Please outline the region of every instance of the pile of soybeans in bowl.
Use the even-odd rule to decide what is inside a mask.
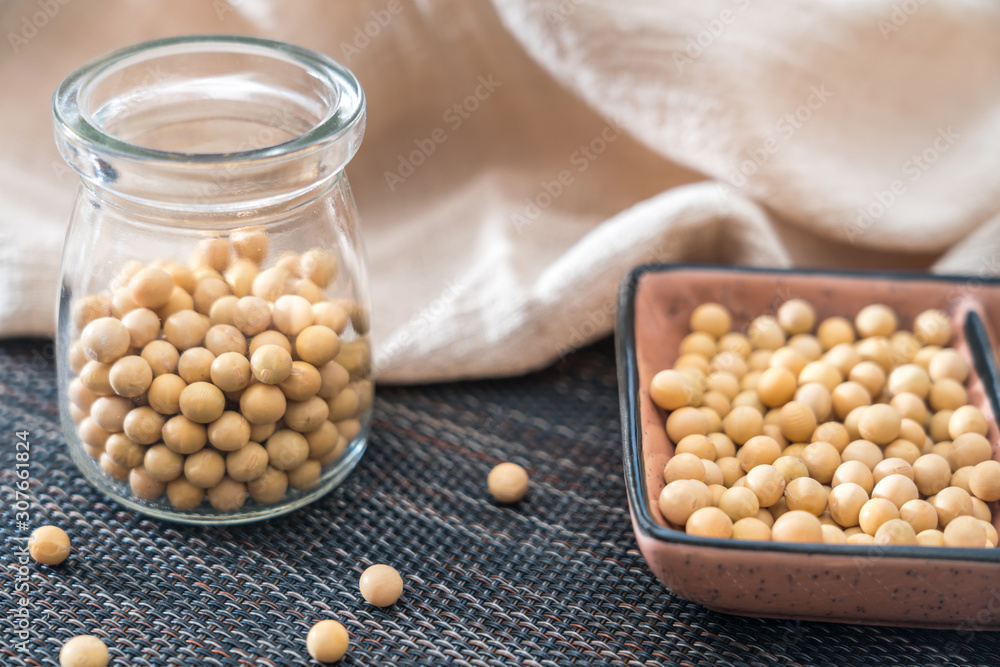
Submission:
[[[666,484],[657,500],[660,512],[670,526],[699,536],[745,540],[865,545],[909,545],[996,548],[998,538],[988,503],[1000,500],[1000,462],[993,460],[987,416],[969,401],[966,385],[971,371],[968,360],[952,346],[953,327],[946,312],[930,308],[913,319],[912,330],[900,329],[898,315],[887,305],[871,304],[856,313],[853,321],[837,315],[818,322],[814,307],[804,299],[789,299],[773,315],[759,315],[743,333],[732,330],[731,312],[718,303],[702,303],[690,314],[690,333],[682,340],[674,368],[658,371],[648,387],[652,401],[666,413],[665,429],[676,450],[662,471]]]

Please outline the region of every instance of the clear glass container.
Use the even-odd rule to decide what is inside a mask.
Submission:
[[[66,441],[75,464],[94,486],[121,504],[154,517],[195,524],[232,524],[275,516],[309,503],[337,486],[357,464],[366,446],[373,398],[369,336],[370,305],[365,255],[355,205],[343,170],[360,145],[365,125],[365,99],[357,79],[346,68],[318,53],[279,42],[231,36],[197,36],[148,42],[118,51],[84,65],[61,84],[53,99],[55,137],[62,156],[81,178],[63,253],[57,331],[60,412]]]

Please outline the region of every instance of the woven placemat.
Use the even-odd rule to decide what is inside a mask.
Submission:
[[[79,633],[97,634],[109,645],[114,665],[309,665],[303,639],[312,623],[323,618],[338,618],[350,629],[352,646],[342,665],[815,665],[995,665],[1000,663],[1000,635],[765,620],[724,616],[672,595],[648,571],[632,536],[623,486],[617,385],[612,346],[608,341],[579,352],[546,371],[518,379],[378,390],[372,441],[363,461],[343,486],[307,508],[273,521],[224,529],[187,527],[150,520],[123,509],[92,490],[69,461],[58,426],[51,346],[42,340],[0,344],[0,480],[4,635],[0,655],[2,665],[53,665],[62,642]],[[65,528],[73,540],[74,554],[61,568],[30,566],[30,651],[18,651],[11,633],[16,569],[14,537],[28,534],[16,525],[13,509],[15,431],[31,432],[31,527],[51,522]],[[365,604],[356,587],[361,570],[375,562],[390,563],[403,574],[407,585],[401,602],[384,611]],[[526,465],[533,477],[529,498],[511,509],[489,501],[484,482],[490,467],[503,459]]]

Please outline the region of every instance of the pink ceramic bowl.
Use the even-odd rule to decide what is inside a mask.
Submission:
[[[726,305],[734,315],[733,330],[744,330],[756,315],[773,311],[788,298],[803,297],[816,307],[818,319],[840,314],[851,319],[860,308],[871,303],[886,303],[900,315],[900,328],[909,328],[916,313],[934,306],[950,313],[956,334],[954,344],[976,369],[968,384],[969,400],[983,410],[990,422],[989,439],[995,443],[999,436],[995,415],[1000,413],[999,379],[995,351],[1000,331],[1000,280],[915,274],[864,274],[678,265],[637,267],[623,282],[618,313],[617,340],[626,484],[635,535],[642,554],[657,577],[678,595],[724,613],[767,617],[976,630],[1000,630],[1000,549],[969,549],[898,546],[887,547],[735,541],[694,536],[667,527],[656,502],[664,483],[662,472],[674,449],[664,430],[665,414],[652,403],[647,388],[655,372],[673,366],[681,339],[688,333],[689,314],[700,303],[712,301]],[[999,503],[991,503],[994,526],[1000,527]],[[994,458],[1000,461],[1000,450],[994,447]]]

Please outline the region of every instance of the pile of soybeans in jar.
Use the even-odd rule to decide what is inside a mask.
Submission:
[[[324,291],[337,279],[338,256],[321,248],[283,254],[268,264],[268,234],[251,228],[224,238],[203,238],[187,265],[176,261],[126,262],[105,292],[75,297],[71,303],[72,336],[66,359],[73,376],[67,387],[69,415],[83,448],[107,476],[127,487],[138,501],[191,511],[207,503],[216,512],[237,512],[249,500],[267,506],[319,485],[324,469],[335,464],[363,428],[373,402],[367,313],[352,300],[328,298]]]
[[[751,540],[866,545],[913,545],[994,548],[998,540],[989,504],[1000,499],[1000,462],[994,461],[986,415],[968,401],[969,362],[951,344],[954,330],[946,313],[933,308],[920,313],[906,331],[893,309],[879,303],[865,306],[850,320],[837,315],[818,322],[814,307],[803,299],[789,299],[772,315],[757,316],[744,333],[732,331],[732,315],[719,303],[702,303],[690,315],[690,333],[682,340],[674,368],[659,371],[648,386],[651,400],[666,413],[665,430],[676,451],[663,470],[665,485],[658,499],[659,510],[669,525],[699,536]]]

